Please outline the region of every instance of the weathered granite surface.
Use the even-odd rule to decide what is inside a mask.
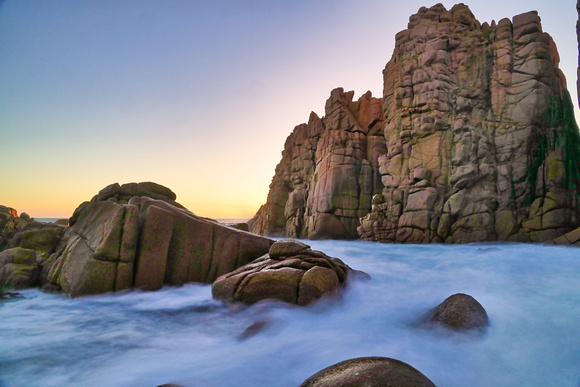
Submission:
[[[451,296],[446,299],[429,313],[425,320],[426,325],[434,326],[438,326],[457,331],[463,331],[475,329],[484,329],[489,323],[489,319],[487,313],[481,304],[471,296],[462,293],[458,293]]]
[[[465,242],[495,240],[522,241],[548,241],[578,226],[578,186],[580,171],[578,160],[580,141],[564,76],[558,67],[559,58],[555,43],[542,29],[539,17],[535,11],[500,20],[497,24],[479,23],[465,5],[456,5],[449,11],[439,4],[428,9],[422,8],[410,18],[408,29],[397,34],[394,54],[384,70],[384,110],[386,119],[385,136],[389,152],[379,157],[380,170],[385,187],[372,212],[361,220],[360,235],[365,240],[408,242]]]
[[[176,195],[166,187],[150,182],[120,185],[116,183],[105,187],[89,202],[82,203],[75,211],[67,228],[54,224],[43,224],[30,220],[20,221],[15,210],[0,208],[1,227],[6,238],[0,248],[0,285],[9,280],[18,288],[40,286],[45,290],[59,291],[72,296],[94,294],[131,289],[156,290],[165,285],[181,285],[188,282],[211,283],[218,277],[250,262],[267,253],[274,241],[263,237],[196,216],[175,201]]]
[[[441,3],[429,8],[423,7],[409,19],[408,28],[397,34],[394,52],[383,72],[384,92],[381,112],[377,100],[366,94],[356,105],[340,89],[333,91],[323,120],[313,114],[308,124],[298,126],[287,139],[282,158],[271,184],[267,202],[255,215],[252,231],[263,234],[278,234],[308,238],[354,238],[354,227],[363,240],[415,243],[434,242],[458,243],[495,240],[529,242],[549,241],[579,226],[580,139],[565,78],[559,67],[559,55],[554,41],[542,28],[540,18],[535,11],[481,25],[466,5],[459,4],[448,10]]]
[[[371,210],[371,197],[383,189],[378,169],[378,156],[386,151],[385,141],[383,136],[384,122],[381,99],[373,98],[369,91],[353,102],[354,92],[344,92],[341,87],[332,91],[325,108],[325,116],[321,118],[312,112],[308,123],[297,126],[286,141],[280,162],[271,183],[267,201],[260,209],[251,222],[251,230],[259,234],[313,239],[328,238],[352,239],[358,237],[357,230],[359,219]]]
[[[316,373],[303,382],[299,387],[319,387],[352,386],[381,387],[387,386],[408,387],[435,387],[434,383],[418,370],[408,364],[396,359],[384,357],[363,357],[346,360],[330,366]]]
[[[347,279],[352,269],[339,259],[330,257],[319,251],[314,251],[307,245],[299,241],[291,240],[282,240],[274,243],[267,254],[240,268],[217,278],[212,285],[212,293],[214,298],[221,299],[232,302],[241,302],[250,304],[267,299],[273,299],[300,305],[307,305],[327,295],[340,294],[341,289],[346,285]]]

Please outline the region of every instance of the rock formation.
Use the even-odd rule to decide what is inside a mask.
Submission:
[[[386,386],[409,387],[435,387],[434,383],[419,371],[408,364],[395,359],[383,357],[363,357],[343,361],[328,367],[311,376],[300,385],[300,387],[322,387],[345,386],[362,386],[373,387]]]
[[[251,304],[266,299],[274,299],[298,305],[308,305],[323,296],[339,292],[345,284],[351,269],[339,259],[329,257],[321,252],[311,250],[309,246],[298,241],[285,240],[275,242],[271,247],[268,254],[252,262],[218,278],[212,285],[212,293],[214,298]]]
[[[430,312],[426,319],[426,323],[429,325],[439,326],[458,331],[474,329],[483,329],[488,325],[489,321],[487,313],[481,304],[471,296],[459,293],[451,296],[446,299],[439,305]]]
[[[43,224],[29,220],[18,221],[16,210],[0,208],[0,217],[3,240],[0,255],[0,286],[8,280],[18,288],[41,285],[45,290],[61,291],[72,296],[97,294],[134,288],[154,291],[165,285],[181,285],[188,282],[210,283],[218,277],[250,262],[268,252],[274,241],[196,216],[175,201],[176,195],[169,189],[153,182],[121,184],[116,183],[105,187],[89,202],[81,203],[70,219],[68,228],[53,224]]]
[[[254,217],[253,231],[264,234],[282,234],[305,238],[353,238],[355,227],[363,240],[417,243],[426,242],[465,242],[495,240],[520,241],[549,241],[579,226],[578,199],[580,140],[564,75],[558,67],[559,57],[554,41],[542,28],[539,16],[533,11],[488,24],[477,21],[467,6],[459,4],[448,10],[440,3],[430,8],[423,7],[409,19],[408,28],[397,34],[394,52],[383,72],[384,90],[381,112],[377,100],[367,94],[354,104],[351,93],[344,94],[341,89],[333,91],[323,120],[313,114],[308,124],[298,126],[287,139],[282,158],[271,184],[267,202]]]
[[[465,242],[490,240],[535,241],[551,240],[578,225],[577,184],[579,180],[578,152],[580,141],[564,76],[558,67],[559,57],[553,40],[543,30],[536,11],[501,20],[496,24],[480,24],[465,5],[456,5],[449,11],[439,4],[429,9],[423,8],[410,18],[408,29],[397,34],[394,54],[384,70],[384,90],[385,134],[388,152],[379,157],[380,170],[385,187],[373,211],[362,220],[359,230],[362,238],[369,240],[407,242]]]
[[[386,151],[383,133],[384,123],[381,100],[372,97],[370,91],[353,102],[354,91],[346,93],[339,88],[332,91],[325,107],[325,116],[320,118],[312,112],[308,123],[297,126],[286,141],[280,162],[271,183],[267,201],[260,209],[251,223],[251,230],[259,234],[313,239],[326,238],[337,238],[350,239],[359,237],[356,230],[360,218],[370,212],[372,196],[382,190],[378,166],[378,156]]]

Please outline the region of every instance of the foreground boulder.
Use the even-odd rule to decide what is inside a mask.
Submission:
[[[212,293],[214,298],[251,304],[266,299],[274,299],[294,304],[303,305],[309,304],[323,296],[339,292],[345,284],[351,269],[339,259],[329,257],[321,252],[311,250],[309,246],[298,241],[276,241],[270,249],[268,254],[232,272],[219,277],[212,285]]]
[[[431,311],[426,319],[426,323],[430,325],[440,326],[457,331],[461,330],[482,329],[486,327],[489,322],[487,314],[485,310],[479,302],[469,295],[459,293],[449,297],[438,306]]]
[[[301,387],[324,387],[347,386],[388,387],[435,387],[434,383],[429,380],[426,376],[411,366],[401,361],[395,359],[383,357],[363,357],[348,360],[341,362],[326,368],[311,376],[301,384]]]
[[[250,262],[268,252],[273,241],[253,234],[228,227],[204,218],[197,217],[175,201],[175,194],[167,188],[154,183],[113,184],[103,189],[91,201],[81,204],[75,211],[54,253],[49,258],[42,270],[46,273],[46,280],[41,283],[45,289],[58,290],[72,296],[89,295],[135,288],[146,290],[156,290],[165,285],[181,285],[188,282],[211,283],[218,277]]]

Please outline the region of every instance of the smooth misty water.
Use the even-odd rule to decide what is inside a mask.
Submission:
[[[72,299],[31,290],[22,291],[24,298],[0,304],[0,386],[153,386],[171,382],[189,386],[296,386],[318,370],[345,359],[363,356],[388,356],[407,362],[425,374],[438,386],[580,386],[580,249],[517,244],[427,245],[393,245],[337,241],[308,242],[313,248],[341,258],[352,267],[370,273],[372,281],[352,283],[340,301],[323,301],[311,307],[301,309],[267,301],[239,311],[212,299],[210,286],[191,285],[148,293],[139,292]],[[487,310],[491,323],[485,334],[454,333],[416,328],[417,318],[457,291],[473,295]],[[264,330],[243,341],[240,336],[253,322],[269,321]]]

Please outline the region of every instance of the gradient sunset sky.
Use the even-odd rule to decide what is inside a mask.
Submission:
[[[69,217],[77,206],[111,183],[151,181],[170,187],[177,195],[177,201],[198,215],[219,218],[250,218],[264,202],[286,138],[296,125],[307,121],[311,111],[324,116],[324,104],[334,87],[355,91],[355,99],[370,89],[375,97],[382,95],[382,70],[393,53],[395,34],[406,28],[409,16],[423,6],[435,5],[421,0],[303,0],[109,0],[0,0],[0,203],[36,217]],[[575,0],[477,1],[465,2],[480,22],[496,20],[537,9],[544,29],[554,37],[572,96],[576,103],[576,71],[578,59]],[[442,1],[448,10],[455,2]]]

